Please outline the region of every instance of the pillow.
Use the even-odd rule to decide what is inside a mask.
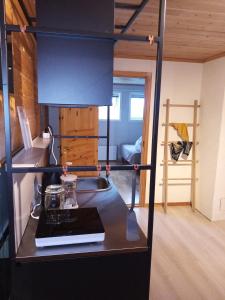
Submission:
[[[141,152],[142,142],[142,136],[139,138],[138,139],[135,143],[135,148],[134,146],[135,150],[136,151],[140,153]]]

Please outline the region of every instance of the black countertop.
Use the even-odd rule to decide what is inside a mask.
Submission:
[[[108,191],[84,193],[77,193],[77,200],[80,207],[97,207],[105,229],[105,241],[100,243],[94,243],[60,246],[37,248],[35,244],[35,234],[38,222],[38,221],[30,218],[17,252],[16,261],[25,262],[43,260],[49,261],[49,260],[81,257],[88,256],[104,255],[120,253],[147,251],[147,240],[137,223],[135,214],[134,212],[130,212],[113,184],[112,183],[112,188]]]

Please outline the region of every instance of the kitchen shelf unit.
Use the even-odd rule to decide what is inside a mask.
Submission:
[[[21,268],[21,276],[33,268],[36,270],[40,267],[44,270],[49,261],[43,262],[39,260],[37,262],[30,256],[30,263],[26,263],[23,259],[18,257],[15,249],[14,214],[13,191],[13,173],[29,173],[58,172],[63,170],[59,167],[13,167],[12,162],[11,130],[8,73],[7,38],[12,32],[35,33],[42,33],[56,36],[59,35],[90,39],[103,39],[116,41],[121,40],[143,42],[152,44],[152,37],[130,35],[124,34],[104,34],[92,32],[77,32],[69,30],[62,30],[51,28],[44,28],[29,26],[25,27],[23,26],[6,24],[5,11],[5,0],[0,0],[0,19],[1,41],[1,63],[4,117],[6,158],[5,162],[4,173],[7,183],[6,187],[7,191],[8,216],[9,230],[8,234],[9,242],[9,262],[15,276],[17,268]],[[146,246],[142,252],[141,262],[140,266],[143,266],[143,272],[138,281],[142,288],[144,294],[143,299],[147,300],[149,295],[152,243],[155,191],[156,165],[159,113],[161,84],[163,49],[163,43],[166,9],[166,0],[160,0],[158,30],[158,36],[153,39],[157,46],[157,54],[154,103],[153,123],[152,130],[152,142],[151,161],[150,165],[138,165],[139,170],[151,170],[150,183],[149,205],[148,230],[146,242]],[[97,257],[94,263],[97,264],[99,259],[103,261],[103,270],[108,263],[110,267],[118,266],[124,262],[124,281],[127,275],[129,275],[128,280],[133,278],[137,279],[132,273],[132,265],[134,268],[134,274],[137,267],[137,259],[138,251],[134,251],[130,252],[121,248],[117,255],[101,255]],[[98,166],[82,166],[84,167],[69,166],[67,171],[98,171]],[[134,294],[132,295],[133,288],[137,287],[138,282],[134,282],[131,286],[123,284],[124,293],[131,299],[137,299]],[[65,288],[66,284],[63,280],[63,275],[62,270],[66,270],[60,265],[56,273],[52,274],[52,278],[48,277],[49,284],[54,284],[54,276],[62,276],[61,283]],[[63,254],[55,262],[56,265],[59,259],[62,263],[68,265],[71,261],[71,255]],[[107,296],[99,290],[95,290],[95,299],[112,299],[109,293]],[[111,171],[116,170],[134,170],[134,166],[119,166],[111,166]],[[85,261],[82,260],[83,266],[86,265],[86,271],[91,268],[93,262]],[[80,256],[76,260],[72,260],[75,268],[80,265]],[[10,279],[11,287],[13,289],[18,276]],[[37,281],[32,283],[35,285],[28,288],[33,288],[34,298]],[[107,171],[108,166],[102,166],[102,170]],[[46,295],[47,299],[53,299],[50,295]],[[109,139],[109,127],[108,125],[107,136]],[[96,270],[96,276],[100,276],[98,270]],[[31,298],[25,295],[23,300]],[[38,278],[41,281],[42,272]],[[87,288],[85,281],[83,289]],[[99,280],[104,278],[102,273]],[[83,270],[82,266],[77,269]],[[17,299],[16,296],[10,299]],[[116,289],[112,284],[112,288]],[[52,267],[54,270],[54,263]]]

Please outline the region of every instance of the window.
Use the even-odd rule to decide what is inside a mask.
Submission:
[[[142,95],[131,95],[130,100],[130,120],[143,120],[144,104],[144,96]]]
[[[114,94],[112,98],[112,106],[110,106],[110,120],[120,120],[120,93],[116,94]],[[102,106],[100,107],[99,108],[99,119],[102,120],[107,120],[107,108],[106,106]]]

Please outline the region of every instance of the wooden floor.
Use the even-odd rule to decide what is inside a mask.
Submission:
[[[132,194],[132,171],[113,171],[112,173],[111,171],[110,177],[126,204],[131,204]],[[137,176],[136,188],[135,201],[138,205],[139,201],[139,192],[140,178],[141,177]],[[113,165],[118,165],[122,163],[119,161],[111,161],[110,164]],[[105,176],[105,172],[101,172],[101,176]],[[103,163],[99,162],[102,164],[105,164]]]
[[[161,208],[156,208],[155,217],[153,251],[150,300],[174,300],[178,299],[187,300],[225,300],[225,221],[211,222],[198,213],[193,213],[190,207],[169,207],[167,215],[164,214]],[[136,211],[138,220],[144,232],[146,232],[147,226],[147,217],[148,209],[139,207]]]
[[[132,194],[132,171],[115,171],[111,173],[111,178],[116,187],[118,191],[122,197],[126,204],[131,204]],[[135,201],[138,205],[139,201],[139,176],[137,176],[136,188]]]

